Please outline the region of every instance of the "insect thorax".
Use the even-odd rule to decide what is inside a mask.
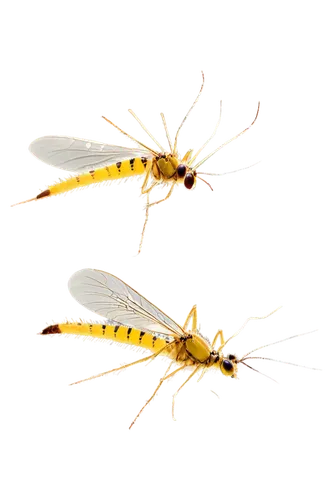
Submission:
[[[180,163],[179,159],[175,156],[171,154],[166,154],[160,153],[154,160],[152,170],[154,176],[156,180],[168,180],[176,176],[177,168]]]

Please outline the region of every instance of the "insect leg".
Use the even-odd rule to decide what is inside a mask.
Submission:
[[[187,330],[188,325],[192,317],[192,331],[196,331],[197,329],[197,307],[195,304],[188,315],[183,328],[185,330]]]
[[[149,223],[151,219],[151,208],[147,202],[148,198],[151,202],[151,195],[147,194],[143,203],[143,207],[142,208],[143,212],[142,217],[140,229],[139,236],[138,240],[136,244],[136,255],[140,255],[144,252],[143,251],[145,245],[147,233],[149,225]]]
[[[217,392],[217,390],[212,387],[209,390],[208,388],[208,392],[210,392],[210,393],[214,398],[220,400],[218,399],[222,399],[221,393]]]
[[[155,136],[148,126],[137,113],[132,106],[128,106],[128,113],[139,126],[142,131],[148,136],[151,141],[155,146],[160,153],[165,153],[163,146],[160,144]]]
[[[158,201],[154,202],[150,204],[149,203],[149,208],[162,202],[166,201],[171,195],[174,188],[176,184],[176,182],[173,182],[173,183],[168,193],[165,198],[162,199]]]
[[[146,189],[146,187],[148,183],[149,178],[152,168],[152,163],[151,166],[147,168],[144,179],[144,181],[141,188],[141,193],[144,194],[145,194],[151,190],[154,185],[156,185],[156,183],[153,183],[150,187]]]
[[[139,144],[146,149],[151,152],[154,156],[158,156],[159,152],[154,149],[150,146],[144,141],[140,139],[130,132],[125,128],[122,127],[109,116],[102,113],[101,113],[100,117],[101,116],[106,124],[110,127],[115,129],[115,131],[122,135],[131,142],[135,142]]]
[[[178,403],[179,396],[180,392],[184,389],[187,384],[189,384],[198,372],[200,369],[201,371],[203,366],[199,365],[194,368],[194,369],[183,381],[176,389],[175,394],[173,395],[169,409],[169,414],[172,420],[175,421],[176,419],[176,414]]]
[[[160,119],[164,134],[166,138],[168,145],[170,154],[173,148],[173,144],[172,139],[170,135],[170,129],[167,116],[163,110],[161,110],[158,114],[159,119]]]
[[[128,424],[127,427],[129,431],[132,431],[142,416],[144,409],[148,407],[153,402],[168,380],[173,379],[176,375],[176,374],[180,372],[186,368],[186,363],[184,363],[179,367],[172,370],[174,365],[172,360],[170,363],[168,363],[162,375],[157,382],[149,396],[146,400],[140,407],[136,413],[133,416],[131,420]]]
[[[78,378],[67,384],[67,388],[72,388],[79,387],[86,384],[91,384],[106,377],[115,373],[119,374],[124,371],[128,370],[129,368],[133,368],[144,365],[149,361],[151,361],[163,351],[174,342],[170,342],[169,344],[153,354],[131,361],[120,366],[116,366],[113,368],[105,368],[105,369],[87,376]]]
[[[267,312],[262,314],[251,314],[245,318],[236,330],[227,338],[225,342],[224,349],[226,349],[232,341],[237,339],[241,331],[250,323],[262,322],[272,318],[274,315],[283,309],[283,304],[280,304]]]
[[[226,339],[226,332],[223,328],[216,330],[216,331],[212,341],[212,349],[215,351],[219,352],[223,350]]]

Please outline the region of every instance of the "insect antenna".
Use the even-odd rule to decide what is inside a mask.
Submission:
[[[220,96],[217,101],[217,107],[215,124],[211,133],[204,141],[200,147],[196,151],[194,155],[188,165],[190,167],[200,156],[212,140],[218,134],[223,122],[224,118],[224,101],[223,96]]]
[[[255,367],[256,366],[251,367],[251,365],[247,363],[239,363],[240,366],[246,370],[247,370],[255,374],[255,375],[264,377],[267,380],[275,385],[280,386],[280,384],[279,380],[268,373],[265,372],[259,368]]]
[[[232,144],[248,134],[254,127],[256,122],[260,117],[262,109],[262,101],[257,101],[255,110],[253,118],[250,121],[247,127],[239,130],[222,144],[216,147],[212,152],[205,155],[200,159],[192,166],[192,170],[196,170],[206,163],[209,160],[215,156],[218,152],[223,150],[232,145]]]
[[[319,335],[319,328],[312,328],[309,330],[302,330],[299,332],[284,336],[285,337],[277,337],[276,339],[270,340],[264,344],[258,344],[248,351],[243,354],[239,359],[240,362],[245,362],[249,359],[256,355],[259,351],[264,351],[273,347],[279,346],[283,344],[290,344],[290,343],[303,338],[308,335],[315,336]]]
[[[167,126],[164,114],[162,113],[160,113],[163,123],[165,131],[169,145],[170,149],[170,153],[171,152],[173,148],[172,145],[171,140]]]
[[[118,126],[108,119],[106,117],[102,116],[103,120],[104,119],[118,130],[123,134],[128,137],[132,140],[138,144],[151,152],[156,156],[158,154],[156,151],[149,147],[137,140],[129,134],[124,131]]]
[[[212,184],[208,178],[203,175],[197,175],[198,182],[199,182],[205,186],[210,191],[216,192],[216,187]]]
[[[175,131],[173,138],[173,154],[178,156],[179,148],[179,144],[178,139],[187,122],[195,109],[198,105],[200,101],[200,97],[202,96],[206,89],[207,81],[207,73],[201,69],[200,74],[200,83],[195,95],[192,100],[192,102],[185,112]]]
[[[312,365],[307,365],[300,361],[287,360],[278,358],[269,354],[261,354],[257,353],[259,354],[255,354],[246,360],[254,363],[257,361],[261,361],[268,364],[273,365],[280,366],[284,368],[302,368],[307,371],[314,373],[323,373],[324,369],[322,369],[318,366]]]
[[[162,146],[147,129],[142,122],[138,117],[133,111],[134,110],[129,109],[130,114],[136,119],[139,124],[143,129],[150,137],[160,149],[162,152],[166,150],[162,147]]]
[[[263,160],[253,160],[255,161],[251,161],[246,165],[242,167],[241,165],[238,167],[231,168],[227,168],[223,170],[217,169],[200,170],[199,173],[208,177],[214,177],[219,178],[224,177],[228,175],[234,175],[241,174],[253,168],[256,168]]]

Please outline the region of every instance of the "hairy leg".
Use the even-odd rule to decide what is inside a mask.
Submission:
[[[191,332],[196,333],[198,329],[199,317],[199,308],[197,304],[193,304],[188,311],[184,320],[182,323],[182,327],[185,332],[188,327],[188,325],[192,320],[191,328]]]
[[[172,420],[175,421],[177,417],[176,416],[177,408],[180,391],[184,390],[187,383],[188,385],[198,372],[198,371],[203,369],[201,365],[197,365],[194,369],[183,381],[176,389],[175,393],[172,398],[169,410],[169,414]]]
[[[170,154],[171,153],[173,148],[173,144],[170,132],[170,129],[167,116],[163,110],[161,110],[158,114],[159,119],[160,119],[164,135],[167,141],[167,142]]]
[[[167,347],[165,346],[154,354],[130,361],[120,366],[116,366],[113,368],[105,368],[105,369],[87,376],[78,378],[67,384],[67,388],[72,388],[79,387],[86,384],[92,384],[92,383],[114,374],[120,375],[120,373],[125,371],[131,368],[135,368],[136,366],[140,366],[144,365],[148,362],[150,362],[164,350]],[[170,346],[172,342],[167,345]]]
[[[175,186],[177,182],[178,181],[173,181],[168,190],[167,194],[161,198],[157,198],[159,199],[153,201],[148,204],[149,207],[157,207],[158,205],[162,205],[167,202],[172,195],[173,195]]]
[[[216,331],[212,341],[212,349],[217,352],[219,352],[223,350],[225,344],[226,338],[226,332],[223,328],[216,330]]]
[[[106,124],[115,129],[115,131],[122,135],[131,142],[135,142],[149,151],[155,156],[158,156],[159,152],[154,149],[150,146],[144,141],[140,139],[133,134],[128,131],[127,129],[122,127],[109,116],[102,113],[101,112],[101,116]]]
[[[149,396],[146,400],[140,407],[136,413],[133,416],[131,420],[128,424],[127,427],[129,431],[134,430],[136,425],[142,416],[144,409],[151,405],[152,402],[154,401],[158,394],[163,388],[167,381],[173,378],[186,367],[186,364],[184,363],[177,368],[173,369],[174,365],[174,361],[170,361],[165,368],[162,376],[158,380]]]
[[[163,146],[158,142],[157,138],[153,133],[148,126],[144,121],[137,113],[132,106],[128,106],[128,113],[139,126],[143,132],[147,135],[156,148],[161,154],[165,153]]]

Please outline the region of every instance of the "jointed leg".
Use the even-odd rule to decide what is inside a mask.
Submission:
[[[132,420],[128,423],[127,427],[129,431],[132,431],[142,416],[144,409],[148,407],[152,403],[156,397],[168,380],[172,379],[187,366],[184,362],[181,366],[177,367],[179,368],[172,369],[174,365],[172,360],[166,367],[163,374],[155,385],[154,389],[152,391],[149,396],[146,400],[140,407],[137,412],[133,415]]]
[[[283,309],[283,304],[280,304],[267,312],[262,314],[251,314],[245,318],[236,330],[226,339],[224,348],[226,349],[230,343],[238,338],[241,331],[245,328],[251,323],[262,322],[272,318],[273,315],[277,313]]]
[[[212,349],[217,352],[219,352],[223,350],[225,344],[226,338],[226,332],[223,328],[216,330],[216,331],[212,341]]]
[[[160,153],[165,153],[163,146],[160,144],[155,136],[148,126],[137,113],[132,106],[128,106],[128,113],[139,126],[144,133],[148,136],[151,141]]]
[[[141,188],[141,193],[144,194],[145,194],[151,190],[154,185],[156,185],[156,181],[155,183],[154,181],[150,187],[146,189],[152,168],[152,165],[149,169],[148,167],[145,173],[144,181]]]
[[[174,182],[171,187],[168,193],[165,198],[162,199],[158,201],[154,202],[149,205],[149,207],[151,207],[167,200],[171,195],[176,184],[176,182]]]
[[[171,403],[169,410],[169,414],[172,420],[176,421],[176,414],[178,403],[179,396],[180,392],[184,389],[187,384],[189,384],[198,372],[200,370],[202,370],[202,366],[200,365],[194,368],[194,369],[183,381],[176,389],[176,391],[172,398]]]
[[[192,331],[196,331],[197,329],[197,307],[195,304],[188,315],[183,328],[185,330],[187,330],[188,325],[192,317]]]
[[[223,399],[222,398],[221,393],[217,392],[217,390],[212,387],[207,391],[217,400]]]
[[[154,149],[150,146],[144,141],[140,139],[130,132],[125,128],[122,127],[109,116],[102,113],[101,112],[101,117],[102,117],[106,124],[115,129],[115,131],[122,135],[131,142],[135,142],[139,144],[146,149],[151,152],[154,156],[158,156],[159,152]]]
[[[164,134],[166,138],[168,145],[170,153],[171,153],[173,148],[173,143],[170,134],[170,129],[167,116],[163,110],[161,110],[158,114],[159,119],[160,119]]]
[[[151,207],[146,202],[147,199],[151,200],[151,195],[147,194],[144,201],[143,200],[143,205],[142,209],[143,211],[140,229],[139,236],[138,240],[136,244],[136,255],[140,255],[144,252],[143,251],[145,245],[149,223],[151,219],[152,214],[151,211]]]
[[[67,384],[67,387],[72,388],[87,384],[91,384],[106,377],[115,373],[119,374],[124,371],[128,370],[129,368],[133,368],[144,365],[148,362],[152,361],[157,356],[167,347],[165,346],[155,353],[148,356],[143,357],[139,359],[135,359],[123,365],[112,368],[105,368],[105,369],[87,376],[78,378]],[[170,344],[167,345],[170,346]]]

